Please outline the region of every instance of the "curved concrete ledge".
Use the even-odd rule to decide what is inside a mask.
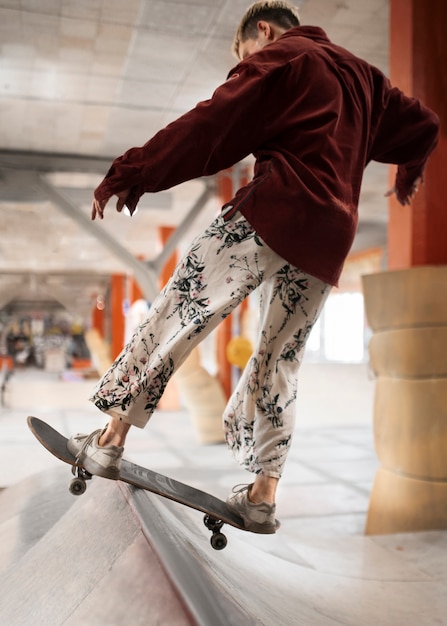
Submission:
[[[116,483],[106,481],[94,480],[82,499],[71,496],[72,504],[48,521],[43,520],[60,497],[62,489],[67,490],[69,475],[66,467],[57,472],[46,472],[9,489],[0,496],[1,519],[0,528],[0,560],[3,570],[1,576],[0,624],[15,626],[30,624],[109,626],[128,624],[134,626],[151,624],[190,625],[195,623],[174,586],[168,578],[155,553],[141,532],[141,528]],[[41,507],[41,496],[45,489],[48,495],[53,489],[53,498],[47,497],[48,506]],[[11,516],[3,506],[4,498],[13,504]],[[41,529],[35,534],[36,524]]]
[[[69,479],[66,468],[46,472],[11,488],[0,495],[0,624],[28,624],[28,623],[76,626],[81,623],[97,626],[153,624],[221,626],[333,626],[337,625],[428,626],[442,623],[447,610],[447,568],[443,555],[447,546],[446,533],[426,533],[380,537],[312,537],[299,535],[286,519],[281,533],[270,537],[253,535],[227,528],[228,546],[223,552],[215,552],[208,543],[209,532],[202,523],[202,514],[120,483],[94,479],[83,497],[67,497],[65,490]]]
[[[442,582],[433,579],[423,569],[408,561],[405,552],[406,538],[401,536],[372,539],[365,537],[323,538],[302,543],[280,536],[257,536],[227,528],[228,546],[223,552],[216,552],[208,545],[205,527],[201,523],[201,515],[194,511],[180,512],[174,503],[160,499],[146,498],[146,493],[130,489],[132,505],[143,525],[145,535],[158,552],[162,561],[187,602],[190,610],[199,624],[254,624],[266,626],[317,626],[348,625],[415,626],[436,624],[447,607],[445,576]],[[227,614],[230,604],[242,611],[243,621],[232,619],[232,613]],[[443,545],[447,546],[447,537],[426,533],[427,543],[438,537]],[[209,606],[216,611],[215,622],[210,619]]]

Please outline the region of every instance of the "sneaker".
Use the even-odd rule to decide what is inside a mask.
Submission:
[[[83,434],[78,434],[72,437],[68,440],[67,447],[70,453],[76,457],[77,463],[83,466],[91,474],[115,480],[119,478],[122,457],[124,448],[112,445],[108,446],[99,446],[98,442],[105,429],[100,429],[93,432],[89,435]]]
[[[249,494],[253,485],[239,485],[233,488],[233,494],[227,498],[226,503],[229,509],[243,519],[245,528],[252,532],[264,534],[273,534],[280,527],[280,523],[275,517],[276,505],[265,502],[257,504],[250,502],[249,498]]]

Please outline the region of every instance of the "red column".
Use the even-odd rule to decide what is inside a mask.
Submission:
[[[176,383],[175,377],[171,378],[158,405],[158,409],[168,411],[177,410],[181,407],[179,392]],[[159,278],[159,286],[160,290],[166,285],[177,263],[178,257],[177,252],[174,252],[162,268]],[[163,226],[159,226],[159,237],[164,246],[174,231],[175,231],[175,227]]]
[[[129,284],[130,302],[131,304],[141,299],[145,299],[144,295],[139,285],[132,276],[130,278],[129,276],[130,286]]]
[[[231,397],[232,387],[231,365],[228,360],[226,353],[227,346],[233,335],[233,317],[231,314],[220,324],[217,330],[217,349],[218,379],[227,398]],[[218,177],[218,189],[222,205],[230,201],[236,192],[238,187],[247,183],[248,175],[247,170],[239,171],[238,166],[235,167],[220,173]],[[235,174],[238,174],[235,186]]]
[[[232,337],[232,316],[230,315],[221,322],[216,332],[216,358],[218,367],[217,376],[227,399],[231,396],[232,388],[232,384],[231,365],[228,360],[226,354],[226,349],[228,344]],[[233,189],[232,171],[229,170],[221,173],[218,177],[218,187],[220,198],[222,204],[229,201],[234,196]]]
[[[388,252],[390,269],[399,269],[422,265],[439,265],[447,263],[447,189],[446,181],[447,146],[445,130],[447,123],[447,48],[444,30],[447,19],[447,2],[443,0],[431,0],[425,3],[418,0],[390,0],[390,77],[393,84],[401,88],[406,94],[419,98],[439,115],[441,120],[441,136],[439,144],[429,161],[425,174],[425,181],[413,200],[411,208],[400,206],[394,197],[389,200]],[[389,177],[394,181],[394,168]]]
[[[177,253],[175,251],[165,264],[161,272],[159,282],[161,290],[168,281],[177,263],[178,257]],[[162,244],[165,245],[168,240],[173,232],[174,232],[175,228],[166,226],[159,226],[159,233]]]
[[[139,285],[132,275],[118,274],[111,275],[110,284],[110,347],[112,359],[116,358],[124,347],[126,330],[125,305],[130,306],[137,300],[144,299],[144,295]]]
[[[99,335],[104,339],[105,337],[105,303],[102,296],[98,295],[97,300],[93,309],[92,314],[91,320],[92,328],[98,331]]]
[[[124,346],[125,328],[124,305],[124,301],[126,296],[125,289],[125,276],[121,274],[115,274],[111,276],[110,312],[111,320],[111,337],[110,346],[111,356],[114,361]]]

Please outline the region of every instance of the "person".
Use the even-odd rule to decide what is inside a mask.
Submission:
[[[271,534],[277,530],[275,494],[291,444],[295,420],[298,372],[306,341],[332,287],[336,286],[357,229],[359,195],[364,169],[371,160],[398,165],[393,191],[402,205],[410,203],[438,137],[439,118],[419,101],[402,94],[378,69],[331,42],[321,27],[301,26],[297,8],[285,1],[255,2],[244,14],[235,35],[233,50],[239,61],[209,100],[203,102],[164,128],[142,146],[132,148],[116,159],[94,194],[91,219],[103,219],[106,205],[112,196],[117,196],[116,211],[126,206],[133,213],[142,194],[167,189],[190,179],[216,174],[253,153],[255,160],[253,179],[241,188],[206,230],[196,237],[135,334],[97,386],[91,401],[110,419],[103,430],[70,438],[70,448],[89,472],[117,479],[126,437],[131,426],[144,427],[154,411],[168,381],[193,348],[254,290],[259,289],[260,326],[254,351],[225,410],[222,420],[226,441],[238,461],[255,476],[252,483],[233,490],[226,503],[243,518],[247,529]]]

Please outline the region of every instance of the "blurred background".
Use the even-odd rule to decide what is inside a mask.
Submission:
[[[13,356],[18,365],[44,367],[61,369],[53,350],[64,349],[66,365],[83,363],[91,355],[84,343],[84,331],[96,328],[115,356],[127,333],[118,317],[129,314],[133,302],[141,296],[147,301],[160,283],[163,263],[156,263],[168,236],[180,227],[175,252],[218,212],[223,200],[220,180],[192,181],[165,192],[143,196],[137,215],[131,218],[116,214],[111,206],[102,224],[89,222],[92,191],[105,174],[111,161],[132,146],[142,145],[162,127],[209,96],[236,62],[230,51],[234,31],[248,4],[246,0],[126,0],[0,0],[0,215],[2,230],[0,245],[0,355]],[[366,172],[361,201],[359,231],[338,292],[333,294],[308,347],[310,360],[364,362],[367,339],[359,275],[382,268],[386,255],[387,191],[387,167],[373,163]],[[299,0],[302,23],[321,26],[333,40],[388,72],[388,0]],[[151,285],[141,284],[141,265],[153,262]],[[195,205],[198,209],[189,224],[183,222]],[[135,275],[143,293],[132,294]],[[248,158],[243,170],[250,172],[251,162]],[[117,276],[123,279],[117,294]]]

